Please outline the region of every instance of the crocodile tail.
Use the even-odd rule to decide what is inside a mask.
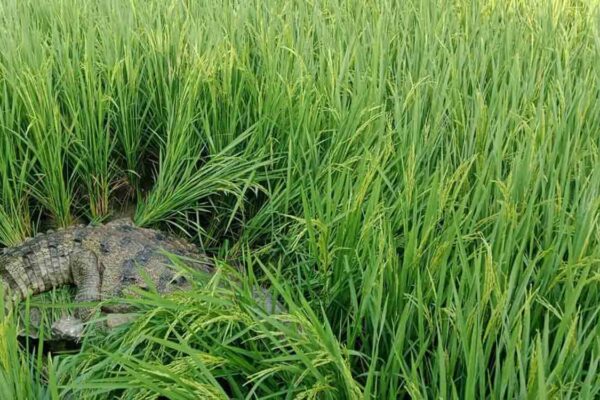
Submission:
[[[5,254],[0,259],[0,277],[5,295],[5,297],[9,297],[24,298],[30,291],[30,284],[26,274],[25,268],[20,264],[16,258]]]
[[[68,265],[68,259],[63,234],[51,232],[28,239],[19,246],[5,249],[0,260],[0,278],[13,297],[23,298],[31,294],[40,293],[69,282],[70,276]]]

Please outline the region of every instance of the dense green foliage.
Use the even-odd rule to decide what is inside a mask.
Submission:
[[[600,15],[593,1],[389,0],[232,1],[2,0],[0,8],[0,243],[12,246],[37,231],[84,221],[98,222],[133,204],[137,224],[171,230],[188,237],[219,260],[238,260],[250,273],[245,279],[264,283],[285,302],[290,313],[269,318],[250,300],[249,289],[223,286],[234,272],[225,267],[209,282],[199,276],[196,290],[162,299],[150,294],[139,300],[140,319],[107,337],[90,334],[79,353],[47,355],[17,347],[14,314],[0,322],[0,398],[62,398],[71,391],[78,398],[317,398],[430,399],[597,398],[600,392]]]

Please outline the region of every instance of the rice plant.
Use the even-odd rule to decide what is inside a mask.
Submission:
[[[193,276],[194,290],[162,297],[150,292],[123,301],[134,304],[138,318],[113,332],[90,330],[77,352],[45,352],[44,341],[34,350],[16,340],[24,320],[14,309],[0,323],[0,398],[173,399],[219,398],[430,399],[596,398],[600,397],[600,9],[597,1],[478,0],[370,1],[347,0],[235,1],[3,0],[0,11],[0,244],[13,246],[37,231],[82,221],[96,223],[128,212],[139,225],[157,227],[188,238],[215,258],[220,266],[213,277]],[[22,306],[48,310],[42,326],[69,309],[69,292],[58,291]],[[270,316],[251,297],[254,284],[266,286],[286,307],[286,313]],[[229,263],[244,267],[241,275]]]

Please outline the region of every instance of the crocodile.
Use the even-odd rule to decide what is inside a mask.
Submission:
[[[149,284],[160,293],[167,293],[175,290],[191,288],[191,284],[172,267],[172,259],[169,254],[185,258],[187,264],[194,269],[210,273],[214,272],[214,264],[211,259],[188,242],[153,229],[138,227],[129,219],[119,219],[103,225],[91,226],[80,225],[41,234],[27,240],[19,246],[6,248],[0,251],[0,279],[8,296],[14,299],[23,299],[28,296],[44,292],[63,285],[74,285],[76,289],[75,302],[87,304],[132,293],[132,287],[150,291]],[[89,320],[93,309],[88,306],[76,307],[73,317],[65,317],[52,324],[53,334],[57,337],[79,340],[82,335],[84,322]],[[117,305],[102,307],[103,312],[116,314],[124,311]],[[270,305],[270,298],[266,290],[260,290],[261,296]]]

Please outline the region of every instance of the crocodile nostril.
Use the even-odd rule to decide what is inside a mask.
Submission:
[[[100,249],[101,253],[106,254],[108,254],[110,251],[110,247],[108,243],[109,242],[103,241],[100,244]]]

